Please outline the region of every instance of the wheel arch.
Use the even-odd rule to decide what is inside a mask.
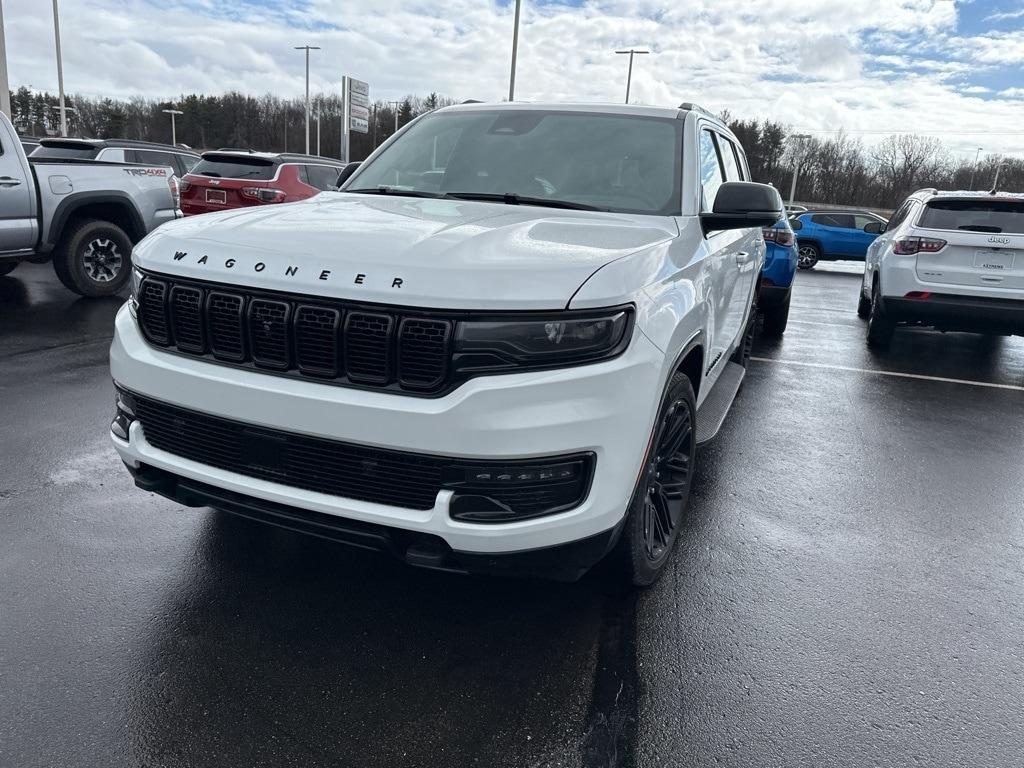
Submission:
[[[142,217],[131,197],[125,192],[110,191],[101,193],[86,192],[74,193],[61,200],[52,218],[47,237],[48,242],[54,245],[58,244],[67,228],[76,220],[87,219],[95,219],[108,222],[121,228],[134,245],[145,236],[146,230]]]
[[[699,398],[699,394],[704,375],[704,367],[705,351],[704,336],[702,332],[698,332],[695,336],[688,341],[674,359],[669,377],[669,381],[675,373],[682,373],[690,380],[695,399]]]

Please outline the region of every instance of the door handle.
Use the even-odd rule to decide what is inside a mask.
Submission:
[[[9,187],[17,186],[22,184],[22,180],[7,176],[2,176],[0,179],[0,186]]]

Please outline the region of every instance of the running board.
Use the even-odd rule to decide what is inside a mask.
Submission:
[[[745,376],[746,369],[738,364],[730,361],[726,365],[710,392],[702,403],[697,413],[697,443],[702,444],[708,442],[716,437],[727,415]]]

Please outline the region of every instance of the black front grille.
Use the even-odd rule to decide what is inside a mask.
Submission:
[[[149,342],[185,354],[294,376],[309,377],[349,386],[403,391],[423,395],[443,393],[452,385],[452,348],[455,320],[423,315],[411,308],[380,309],[327,299],[316,299],[277,292],[257,291],[146,275],[138,295],[140,327]]]
[[[464,519],[479,522],[501,522],[563,511],[581,503],[588,492],[593,469],[592,454],[506,462],[480,461],[380,449],[266,428],[204,414],[129,393],[122,393],[142,427],[144,438],[155,448],[205,465],[280,484],[346,498],[420,510],[432,508],[439,490],[454,490],[453,507],[470,508]],[[572,467],[572,476],[564,475]]]

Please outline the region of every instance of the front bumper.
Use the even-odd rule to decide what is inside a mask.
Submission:
[[[950,294],[932,294],[926,299],[914,299],[894,297],[884,297],[883,302],[886,313],[895,321],[930,326],[940,330],[1013,335],[1024,335],[1024,299],[1019,300],[966,296]]]
[[[337,518],[436,537],[462,557],[532,551],[583,540],[613,531],[622,519],[632,493],[650,435],[661,385],[663,354],[637,329],[627,351],[613,360],[568,369],[476,378],[442,398],[430,399],[353,389],[235,369],[168,353],[146,344],[126,306],[118,313],[110,357],[113,379],[125,389],[174,405],[262,427],[393,450],[484,460],[509,460],[584,452],[595,454],[595,471],[589,494],[580,506],[558,514],[507,523],[471,523],[453,520],[449,514],[450,491],[439,491],[431,510],[419,510],[360,501],[297,488],[200,464],[158,449],[147,441],[141,423],[132,423],[128,440],[110,436],[125,463],[136,472],[162,471],[172,477],[255,500]]]

